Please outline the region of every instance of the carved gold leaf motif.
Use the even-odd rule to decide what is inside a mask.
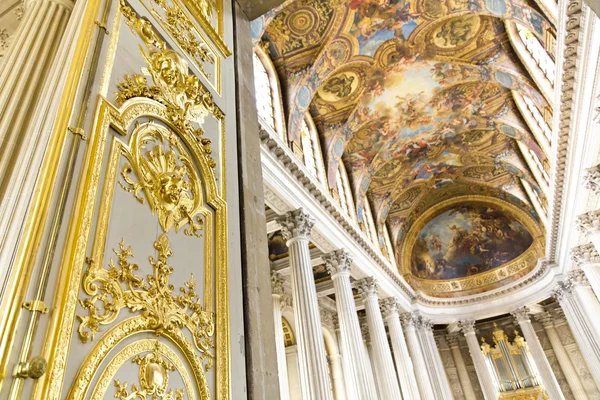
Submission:
[[[118,265],[111,259],[106,270],[91,263],[83,278],[83,288],[90,297],[80,301],[81,306],[88,311],[88,315],[78,317],[80,321],[78,330],[80,338],[84,343],[93,340],[101,325],[107,325],[114,322],[123,308],[127,308],[132,312],[139,312],[152,330],[173,332],[186,328],[191,332],[194,343],[207,370],[213,366],[215,344],[213,338],[214,332],[214,313],[205,311],[195,290],[196,282],[193,275],[183,288],[179,288],[180,295],[174,295],[174,286],[168,282],[174,268],[168,265],[168,259],[172,253],[167,235],[163,234],[153,244],[158,253],[158,258],[150,256],[149,261],[153,268],[153,273],[145,278],[135,275],[140,266],[129,261],[133,256],[132,249],[122,240],[119,245],[119,250],[113,250],[118,258]]]
[[[187,235],[200,237],[204,222],[201,216],[197,215],[202,206],[202,190],[199,177],[195,171],[192,160],[174,134],[169,130],[161,126],[149,123],[135,129],[132,152],[124,151],[131,162],[124,165],[121,175],[125,183],[119,182],[123,189],[133,194],[138,201],[143,204],[147,198],[153,214],[158,215],[160,225],[164,232],[168,232],[174,225],[176,232],[183,225],[188,224],[188,228],[183,232]],[[140,195],[141,190],[146,194],[145,198]]]
[[[131,387],[131,394],[126,382],[121,383],[118,379],[115,379],[114,384],[117,390],[114,397],[122,400],[137,399],[147,399],[149,395],[152,400],[183,400],[184,389],[172,389],[168,391],[169,371],[175,371],[176,367],[161,355],[159,342],[156,340],[154,349],[149,353],[144,356],[138,355],[133,358],[132,362],[139,365],[139,379],[140,389],[134,383]]]

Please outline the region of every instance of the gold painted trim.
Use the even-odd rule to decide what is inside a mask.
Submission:
[[[543,232],[535,220],[525,212],[514,205],[504,200],[488,196],[476,195],[469,195],[456,197],[439,203],[429,209],[416,220],[408,232],[402,248],[401,273],[410,280],[411,284],[426,294],[439,297],[443,294],[452,296],[467,295],[475,291],[479,292],[486,287],[502,281],[520,272],[533,269],[539,258],[543,256],[543,252],[545,240]],[[462,204],[467,202],[473,202],[491,205],[522,223],[534,239],[532,244],[525,252],[509,262],[486,272],[467,277],[448,280],[421,279],[412,275],[411,262],[412,250],[418,236],[423,228],[431,219],[458,204]]]
[[[130,344],[117,353],[113,359],[109,363],[102,373],[94,388],[90,397],[91,400],[101,400],[105,399],[106,392],[119,368],[128,360],[133,356],[145,352],[152,352],[157,346],[161,353],[174,364],[182,379],[187,392],[187,398],[194,398],[195,392],[187,370],[177,354],[172,349],[161,342],[151,339],[144,339]]]
[[[203,12],[198,6],[198,0],[181,0],[185,8],[190,11],[195,20],[200,24],[201,28],[205,31],[221,53],[226,58],[233,54],[225,42],[223,36],[223,7],[222,0],[218,0],[214,3],[217,14],[217,29],[214,28],[209,20],[205,17]]]

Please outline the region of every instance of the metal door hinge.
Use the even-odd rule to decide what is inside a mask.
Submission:
[[[47,306],[43,301],[39,300],[35,300],[33,301],[27,301],[23,303],[22,307],[30,311],[35,311],[39,312],[43,314],[48,313],[49,310]]]

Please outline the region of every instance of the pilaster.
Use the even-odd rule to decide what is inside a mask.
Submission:
[[[465,336],[478,378],[478,379],[486,400],[496,400],[498,397],[498,393],[495,381],[487,364],[478,342],[474,325],[474,321],[460,321],[459,326]]]
[[[282,309],[285,305],[285,295],[283,286],[284,280],[280,274],[274,271],[271,271],[271,278],[273,305],[273,310],[275,334],[275,340],[277,356],[278,375],[280,390],[280,395],[282,400],[290,400],[287,364],[283,328],[282,323]]]
[[[457,370],[463,392],[466,400],[476,400],[476,397],[472,383],[468,373],[464,359],[460,350],[460,334],[457,332],[446,335],[446,340],[450,348]]]

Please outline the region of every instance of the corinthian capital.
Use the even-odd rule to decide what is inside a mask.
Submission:
[[[285,239],[288,240],[299,237],[304,237],[306,238],[310,236],[311,230],[314,225],[314,218],[300,208],[298,210],[287,212],[284,216],[277,218],[277,222],[282,226],[282,234]]]
[[[579,266],[583,264],[595,263],[600,262],[600,256],[597,251],[595,247],[592,243],[588,243],[583,245],[577,246],[571,249],[570,254],[572,260]]]
[[[573,295],[573,287],[572,282],[571,284],[567,278],[563,281],[559,281],[556,286],[551,296],[555,298],[559,301],[559,303],[565,300]]]
[[[356,287],[359,293],[364,300],[371,296],[378,296],[379,286],[376,279],[372,277],[366,277],[356,282]]]
[[[342,249],[339,249],[332,252],[326,254],[322,256],[325,266],[333,279],[337,274],[349,274],[351,266],[353,259],[351,255],[347,251]]]
[[[280,273],[273,271],[271,271],[271,280],[272,292],[273,294],[282,296],[284,293],[284,288],[283,286],[285,281],[283,277],[282,277]]]
[[[400,309],[398,305],[398,300],[394,297],[390,297],[380,301],[380,307],[384,318],[398,318]]]
[[[542,324],[544,328],[551,327],[553,326],[553,319],[552,315],[548,312],[543,312],[541,313],[533,315],[535,319]]]
[[[475,334],[476,331],[474,326],[475,322],[472,320],[463,320],[465,321],[460,321],[459,320],[458,325],[464,335],[472,333]]]
[[[568,274],[567,279],[568,283],[574,287],[581,286],[585,286],[589,285],[589,283],[586,276],[585,275],[584,271],[580,269],[574,269],[576,270],[571,270]]]
[[[577,216],[576,221],[576,226],[578,230],[588,235],[592,235],[600,233],[600,210],[594,210]]]
[[[595,194],[600,194],[600,165],[596,165],[596,166],[589,168],[585,170],[584,178],[584,184],[586,188],[592,190]]]
[[[517,309],[510,313],[518,322],[524,321],[528,321],[530,320],[529,316],[530,312],[529,308],[525,306],[522,307]]]
[[[454,332],[446,335],[446,340],[448,343],[450,347],[458,347],[460,343],[460,335],[458,332]]]
[[[414,322],[412,313],[408,312],[400,315],[400,319],[404,329],[411,327],[414,327]]]

